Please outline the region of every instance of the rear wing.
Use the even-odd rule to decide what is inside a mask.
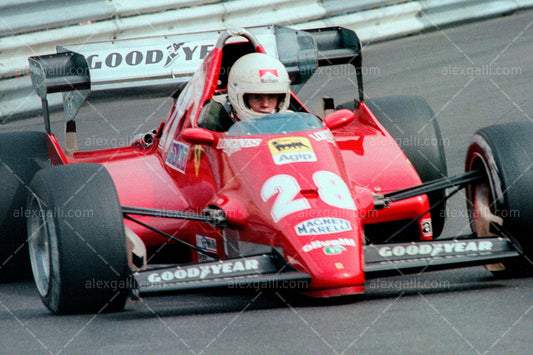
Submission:
[[[192,77],[204,58],[215,45],[223,31],[205,32],[102,42],[68,46],[58,46],[56,54],[29,57],[30,75],[34,89],[42,101],[46,130],[50,133],[47,94],[59,92],[63,92],[63,106],[67,119],[74,119],[82,105],[89,97],[93,100],[110,99],[139,95],[146,97],[161,97],[173,95],[177,96]],[[339,27],[304,30],[296,30],[276,25],[248,29],[257,39],[268,54],[278,58],[287,68],[295,92],[313,75],[318,66],[345,64],[350,64],[355,67],[358,82],[359,100],[363,101],[361,45],[355,32]]]

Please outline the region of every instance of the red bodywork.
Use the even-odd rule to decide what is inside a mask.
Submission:
[[[223,208],[230,226],[222,230],[202,222],[143,216],[139,220],[194,245],[200,240],[214,241],[211,246],[221,258],[235,256],[240,252],[237,245],[263,245],[282,248],[285,259],[297,269],[311,275],[312,279],[308,293],[315,296],[331,296],[364,292],[364,224],[414,219],[429,209],[429,203],[425,195],[391,203],[390,208],[374,211],[373,193],[385,193],[421,184],[415,170],[394,140],[384,129],[363,102],[356,108],[354,121],[331,131],[324,125],[316,129],[279,134],[228,136],[226,132],[212,132],[198,127],[197,120],[204,103],[225,88],[216,88],[223,50],[214,48],[176,101],[168,116],[160,127],[153,145],[147,149],[137,146],[90,152],[79,152],[69,156],[64,154],[54,136],[49,135],[49,150],[53,164],[94,162],[103,164],[112,176],[122,205],[159,209],[200,212],[207,206],[214,205]],[[167,238],[129,221],[125,224],[139,235],[148,247],[168,243]],[[431,239],[432,235],[421,231],[414,239]],[[198,260],[197,252],[191,250],[191,259],[183,262]],[[292,101],[305,110],[302,104],[293,96]],[[428,212],[420,221],[431,218]]]

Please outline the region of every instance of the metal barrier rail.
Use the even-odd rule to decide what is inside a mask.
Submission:
[[[387,39],[442,26],[447,24],[499,15],[533,6],[533,0],[362,0],[355,2],[343,0],[272,0],[267,3],[263,0],[229,0],[225,1],[207,0],[160,0],[156,2],[147,0],[64,0],[53,1],[31,0],[4,0],[0,5],[0,93],[0,124],[20,118],[35,116],[40,110],[40,101],[31,88],[31,82],[28,76],[28,57],[55,52],[56,45],[105,41],[116,39],[218,29],[223,28],[277,24],[298,28],[309,28],[329,26],[342,26],[355,29],[363,42]],[[60,107],[61,96],[56,94],[49,97],[51,109]]]
[[[107,20],[119,17],[124,17],[166,11],[172,9],[194,6],[200,6],[218,2],[218,0],[160,0],[156,1],[122,0],[62,0],[50,1],[28,0],[3,0],[0,4],[0,12],[2,16],[0,23],[0,37],[10,35],[56,28],[66,26],[74,26],[85,22]]]

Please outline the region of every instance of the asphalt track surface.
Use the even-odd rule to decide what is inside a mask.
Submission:
[[[231,353],[382,354],[439,353],[468,354],[530,353],[533,346],[533,279],[496,280],[482,266],[455,270],[368,281],[365,295],[328,301],[315,301],[274,293],[249,291],[236,293],[217,292],[146,298],[141,302],[127,304],[125,311],[113,314],[53,316],[41,304],[32,282],[0,284],[0,353],[114,353],[198,353],[212,354]],[[469,137],[480,127],[502,122],[531,120],[533,116],[533,60],[533,12],[529,11],[364,47],[367,97],[403,94],[423,95],[435,111],[444,137],[449,174],[461,173]],[[146,131],[163,119],[169,102],[142,101],[90,107],[81,114],[78,129],[91,135],[80,143],[91,148],[124,143],[133,133]],[[353,97],[353,72],[342,79],[332,78],[333,72],[322,72],[300,92],[311,108],[322,95],[328,94],[341,103]],[[470,230],[464,213],[464,198],[457,196],[449,204],[445,234],[465,234]],[[1,131],[42,129],[39,120],[30,119],[2,126]],[[54,115],[54,130],[62,126],[60,115]]]

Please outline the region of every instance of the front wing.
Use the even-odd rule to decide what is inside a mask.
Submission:
[[[365,246],[365,276],[369,278],[385,276],[400,275],[411,273],[437,270],[495,263],[508,258],[520,257],[520,253],[513,246],[510,240],[500,237],[490,237],[485,238],[461,238],[450,240],[438,240],[419,242],[372,245]]]
[[[181,265],[151,267],[148,269],[135,272],[133,276],[136,284],[132,294],[136,296],[153,293],[186,291],[218,287],[241,288],[266,288],[300,290],[304,291],[312,279],[312,275],[298,271],[288,263],[273,249],[272,253]],[[419,242],[370,245],[364,246],[365,266],[365,278],[371,278],[469,266],[490,264],[509,258],[519,257],[520,253],[513,246],[510,240],[500,237],[462,239],[440,240]]]
[[[139,295],[152,293],[185,291],[209,288],[225,287],[236,288],[306,288],[312,277],[306,273],[295,270],[291,265],[287,264],[274,249],[272,253],[224,259],[207,262],[161,267],[154,267],[134,273],[134,278],[138,288],[136,291]]]

